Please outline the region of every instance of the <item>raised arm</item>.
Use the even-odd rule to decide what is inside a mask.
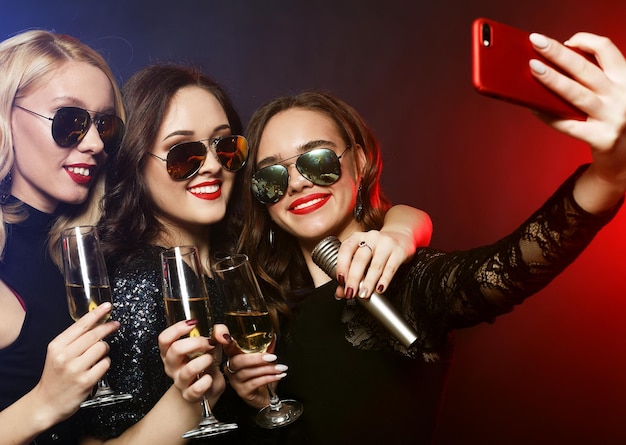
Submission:
[[[609,210],[622,198],[626,190],[626,61],[622,53],[608,38],[589,33],[577,33],[563,44],[539,34],[531,34],[530,39],[537,51],[569,73],[571,78],[549,67],[537,60],[530,61],[531,72],[542,83],[588,114],[587,121],[557,119],[552,116],[539,115],[543,121],[559,131],[589,144],[593,163],[579,178],[574,189],[574,199],[586,211],[596,214]],[[569,48],[575,48],[593,56],[597,62],[596,65]]]

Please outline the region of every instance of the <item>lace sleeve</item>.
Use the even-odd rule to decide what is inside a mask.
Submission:
[[[386,294],[416,328],[419,334],[416,348],[422,351],[437,350],[443,348],[449,333],[454,329],[468,327],[483,322],[492,322],[496,316],[511,311],[513,307],[544,287],[578,257],[602,227],[609,222],[621,206],[621,202],[614,209],[601,215],[591,215],[578,206],[573,197],[574,183],[587,166],[583,166],[563,184],[545,204],[511,234],[493,244],[468,250],[448,253],[429,248],[418,249],[412,263],[401,268]],[[370,335],[363,335],[364,329],[373,332],[373,328],[360,316],[346,317],[352,342],[359,347],[374,347]],[[391,338],[387,338],[393,349],[407,355],[413,355]],[[365,337],[370,337],[366,346]]]

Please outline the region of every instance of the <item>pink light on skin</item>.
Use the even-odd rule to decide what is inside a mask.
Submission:
[[[92,179],[96,169],[96,165],[84,164],[71,164],[73,165],[63,166],[68,175],[74,182],[78,184],[83,185],[89,184]]]
[[[322,207],[327,203],[331,196],[330,194],[322,193],[314,193],[298,199],[292,202],[288,209],[292,213],[298,215],[302,215],[314,212],[315,211]]]
[[[215,181],[207,181],[189,188],[188,187],[187,191],[196,197],[200,199],[207,200],[213,200],[217,199],[221,196],[221,192],[222,188],[221,186],[222,182],[217,180]]]

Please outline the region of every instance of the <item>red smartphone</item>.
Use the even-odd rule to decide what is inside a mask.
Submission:
[[[479,93],[561,117],[582,120],[586,120],[586,114],[572,105],[550,90],[532,76],[528,63],[531,58],[538,59],[550,66],[555,67],[535,51],[529,39],[530,33],[486,18],[479,18],[474,20],[472,28],[472,81],[475,88]]]

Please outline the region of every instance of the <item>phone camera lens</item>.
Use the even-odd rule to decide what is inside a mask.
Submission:
[[[487,47],[491,46],[491,28],[488,23],[483,23],[482,28],[482,41],[484,46]]]

